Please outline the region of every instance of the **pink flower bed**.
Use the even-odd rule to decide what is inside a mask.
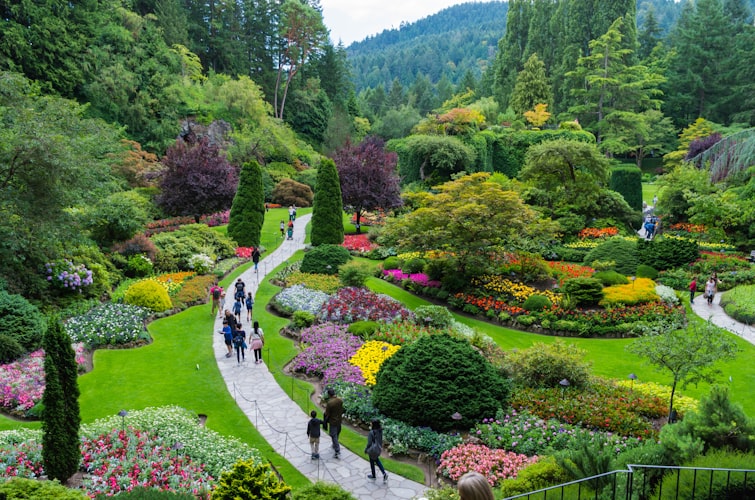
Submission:
[[[254,249],[254,247],[237,247],[235,253],[236,257],[242,258],[243,259],[250,259]]]
[[[390,276],[397,281],[402,281],[408,279],[424,287],[430,287],[439,288],[442,284],[436,280],[430,280],[426,274],[422,273],[405,274],[401,269],[393,269],[391,270],[384,270],[383,273],[386,276]]]
[[[440,463],[437,469],[437,473],[456,481],[464,474],[470,471],[475,471],[485,476],[490,484],[494,486],[502,480],[516,477],[519,471],[537,460],[537,456],[530,458],[524,455],[497,449],[491,449],[484,445],[470,444],[462,444],[444,452],[441,456]]]
[[[399,302],[389,297],[380,295],[363,288],[347,287],[341,289],[335,294],[321,307],[319,314],[320,319],[339,323],[350,323],[362,320],[381,321],[390,322],[410,319],[414,315]]]
[[[367,234],[356,234],[352,235],[344,235],[344,243],[341,245],[350,251],[355,251],[361,253],[366,253],[378,247],[376,245],[369,241]]]
[[[310,327],[302,331],[301,341],[307,347],[292,360],[293,370],[312,376],[321,376],[325,385],[340,380],[364,385],[364,379],[359,368],[350,364],[349,359],[356,353],[363,343],[360,338],[347,332],[348,325],[338,325],[331,323],[326,323]]]
[[[205,224],[210,227],[218,226],[228,224],[229,218],[230,210],[225,210],[227,211],[219,212],[207,215],[202,215],[200,218],[200,223]]]

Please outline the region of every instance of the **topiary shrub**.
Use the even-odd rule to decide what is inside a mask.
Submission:
[[[342,489],[339,485],[319,481],[314,484],[303,489],[299,490],[292,495],[292,500],[356,500],[356,498],[349,492]]]
[[[131,285],[126,291],[124,297],[124,303],[144,307],[156,312],[162,312],[171,309],[172,303],[168,293],[164,286],[152,280],[142,280]]]
[[[642,210],[642,173],[640,169],[635,166],[619,166],[611,169],[611,175],[609,185],[609,189],[618,192],[632,209],[637,210]]]
[[[535,311],[541,311],[545,309],[549,309],[552,305],[551,300],[547,297],[542,295],[534,294],[526,299],[522,306],[522,308],[530,312]]]
[[[438,328],[447,328],[451,326],[454,320],[453,316],[445,306],[439,306],[431,305],[429,306],[420,306],[415,309],[415,323]]]
[[[244,461],[240,461],[233,465],[231,470],[222,473],[215,489],[212,494],[212,500],[236,500],[240,498],[257,498],[269,500],[287,500],[291,487],[282,482],[272,470],[269,464],[255,463],[252,459]]]
[[[513,352],[507,357],[508,370],[513,376],[516,382],[526,387],[543,388],[560,387],[560,382],[564,379],[568,380],[571,387],[585,387],[589,381],[591,363],[584,360],[586,352],[571,344],[567,344],[557,339],[554,343],[548,344],[538,342],[528,349]]]
[[[402,271],[407,274],[414,274],[423,272],[426,265],[426,261],[421,258],[413,258],[405,262],[402,267]]]
[[[607,286],[627,284],[629,283],[629,279],[624,275],[615,271],[610,270],[606,271],[600,271],[593,274],[592,278],[599,280],[603,286]]]
[[[356,261],[352,261],[341,265],[338,269],[338,277],[341,284],[347,287],[363,287],[366,281],[371,275],[369,268],[362,263]]]
[[[339,245],[324,244],[313,248],[309,251],[305,253],[301,266],[300,271],[304,273],[323,274],[337,274],[339,267],[347,262],[351,259],[351,255],[347,249]]]
[[[6,364],[16,360],[23,356],[26,352],[24,348],[12,337],[3,333],[0,333],[0,364]]]
[[[654,280],[658,277],[658,271],[654,268],[648,265],[641,264],[637,266],[636,277],[639,278],[646,278]]]
[[[0,332],[14,340],[27,352],[33,351],[40,346],[42,337],[47,327],[47,321],[38,308],[19,295],[0,290]]]
[[[314,197],[310,238],[313,246],[319,246],[325,244],[341,245],[344,240],[343,211],[343,205],[338,172],[334,161],[325,157],[318,168],[317,185],[317,190]]]
[[[588,252],[584,259],[585,265],[591,265],[595,261],[611,261],[615,262],[614,270],[625,275],[634,275],[638,264],[637,247],[637,242],[634,240],[625,239],[621,237],[615,237],[607,240]]]
[[[70,489],[56,481],[48,480],[29,479],[18,477],[14,477],[0,484],[0,498],[40,500],[45,499],[68,500],[84,500],[89,498],[83,490],[74,489]]]
[[[396,269],[400,269],[401,267],[401,261],[398,257],[392,256],[387,258],[386,258],[383,263],[383,269],[387,270]]]
[[[416,426],[427,426],[439,431],[446,431],[455,428],[467,429],[486,416],[493,415],[500,408],[505,407],[510,393],[510,382],[501,376],[489,362],[466,341],[453,338],[446,334],[420,337],[416,342],[405,346],[385,361],[378,372],[373,390],[373,404],[385,415]]]
[[[697,260],[700,256],[700,252],[698,242],[690,240],[666,237],[662,237],[651,240],[639,240],[637,243],[637,251],[638,263],[647,265],[661,271],[687,265]]]
[[[598,280],[594,278],[574,278],[565,281],[561,288],[564,294],[569,295],[570,299],[578,305],[595,305],[603,299],[602,283]]]
[[[558,465],[555,459],[551,456],[547,456],[518,471],[516,478],[504,480],[500,485],[499,490],[504,498],[518,495],[567,482],[570,478],[564,469]]]
[[[376,321],[357,321],[350,324],[347,330],[348,332],[361,338],[366,340],[376,332],[379,330],[380,324]]]

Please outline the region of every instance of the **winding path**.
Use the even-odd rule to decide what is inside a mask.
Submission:
[[[755,346],[755,327],[739,322],[728,316],[720,305],[721,294],[717,293],[714,297],[713,304],[708,305],[706,300],[702,294],[697,295],[694,301],[691,305],[692,310],[699,316],[706,320],[739,336],[751,343]]]
[[[229,390],[250,421],[277,452],[313,482],[319,480],[338,484],[359,499],[410,499],[422,496],[425,486],[391,473],[387,482],[370,480],[366,477],[369,472],[369,462],[342,446],[340,459],[334,459],[327,432],[322,434],[320,442],[320,460],[311,460],[309,443],[305,430],[309,416],[293,401],[274,379],[266,364],[254,364],[252,351],[247,351],[246,361],[238,365],[235,355],[231,358],[225,358],[226,348],[222,336],[215,334],[221,327],[221,320],[216,318],[213,332],[213,347],[218,366]],[[257,274],[252,267],[240,276],[249,290],[255,295],[261,280],[270,272],[300,249],[304,248],[305,228],[311,217],[311,213],[297,218],[293,240],[286,240],[275,250],[260,261]],[[245,323],[244,328],[249,332],[251,327]]]

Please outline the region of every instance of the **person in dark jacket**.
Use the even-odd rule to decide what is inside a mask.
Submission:
[[[324,420],[328,427],[334,451],[334,457],[338,459],[340,456],[340,450],[339,437],[341,428],[343,412],[344,412],[342,399],[337,397],[333,388],[328,388],[327,393],[329,397],[326,404],[324,415]]]
[[[389,478],[380,459],[380,454],[382,451],[382,428],[380,420],[373,420],[372,422],[371,429],[368,435],[367,445],[365,451],[369,458],[371,471],[371,475],[366,476],[370,479],[376,479],[375,469],[375,465],[377,465],[383,476],[384,483]]]
[[[318,418],[317,417],[317,412],[313,409],[310,413],[311,418],[308,423],[307,430],[307,435],[309,439],[311,450],[311,459],[319,459],[319,442],[321,433],[320,429],[324,421]]]

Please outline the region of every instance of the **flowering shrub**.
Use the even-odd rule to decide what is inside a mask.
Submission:
[[[575,249],[590,249],[594,248],[603,243],[604,243],[605,239],[609,239],[609,236],[605,238],[595,239],[585,239],[577,241],[564,244],[564,247]],[[636,237],[618,236],[612,236],[611,238],[618,238],[634,242],[636,241]]]
[[[274,300],[277,306],[287,311],[305,311],[313,314],[317,314],[323,305],[329,299],[329,295],[320,291],[310,289],[302,285],[295,285],[284,289],[275,296]]]
[[[91,285],[93,281],[92,271],[88,269],[82,264],[76,265],[70,260],[65,259],[44,264],[47,277],[47,281],[57,288],[62,290],[79,291],[84,287]]]
[[[149,310],[138,306],[115,303],[105,303],[93,309],[82,315],[74,317],[66,321],[64,327],[66,332],[73,342],[82,342],[90,349],[95,349],[100,346],[126,344],[146,337],[144,321],[150,314]]]
[[[608,227],[604,228],[585,228],[580,231],[578,235],[580,239],[591,238],[591,239],[602,238],[610,237],[618,235],[618,228],[614,227]]]
[[[362,345],[356,353],[349,359],[349,363],[360,369],[366,385],[371,386],[375,385],[376,381],[375,377],[384,361],[392,356],[399,350],[400,346],[374,340],[369,341]]]
[[[44,351],[40,349],[29,354],[21,359],[5,365],[0,365],[0,391],[2,391],[2,400],[0,406],[12,415],[27,416],[27,412],[35,406],[42,398],[45,387],[44,360],[45,355]],[[84,349],[83,345],[78,344],[74,346],[77,365],[81,368],[86,364],[83,354]]]
[[[606,307],[614,306],[618,304],[633,305],[654,302],[661,300],[655,290],[655,285],[654,281],[647,278],[636,278],[632,283],[621,285],[615,285],[603,288],[604,296],[603,300],[601,300],[600,305]]]
[[[311,376],[318,376],[323,378],[323,384],[327,385],[337,380],[364,384],[364,379],[360,369],[349,362],[363,344],[360,338],[347,332],[347,326],[330,323],[325,323],[302,330],[301,341],[306,346],[303,351],[294,358],[291,365],[294,371],[304,373]]]
[[[584,436],[588,436],[591,440],[600,442],[602,447],[611,449],[617,454],[639,445],[642,441],[636,438],[628,438],[607,432],[593,432],[573,425],[562,423],[555,419],[543,419],[525,411],[519,412],[513,410],[506,414],[499,413],[495,418],[485,419],[470,431],[470,435],[480,440],[486,445],[491,448],[503,449],[529,456],[537,455],[548,450],[563,450],[569,448]]]
[[[365,226],[380,225],[384,224],[385,218],[385,214],[383,210],[379,210],[372,212],[362,212],[360,219],[360,224]],[[354,224],[356,223],[356,214],[354,213],[351,217],[351,223]]]
[[[394,280],[400,282],[407,279],[423,287],[439,288],[441,285],[440,281],[430,279],[425,273],[419,273],[405,274],[401,269],[383,270],[384,276],[390,277]]]
[[[700,224],[696,224],[686,223],[681,222],[679,223],[672,224],[669,226],[669,230],[674,231],[678,231],[690,233],[705,233],[707,229],[706,229],[705,225]]]
[[[190,216],[185,216],[179,217],[157,220],[146,225],[145,235],[149,236],[164,232],[171,232],[180,228],[180,226],[195,223],[195,219]]]
[[[533,287],[520,283],[515,282],[498,275],[485,275],[478,278],[473,278],[471,284],[481,288],[487,292],[495,293],[501,298],[505,300],[513,300],[521,304],[525,302],[529,297],[535,294],[545,296],[554,304],[560,303],[560,295],[556,294],[550,290],[539,290]]]
[[[391,297],[376,294],[366,289],[351,287],[341,289],[326,302],[321,308],[318,315],[322,320],[336,322],[349,323],[361,320],[383,321],[388,322],[409,319],[414,315],[400,303]]]
[[[496,313],[504,312],[512,316],[518,315],[526,312],[522,307],[514,305],[510,305],[503,300],[498,299],[491,296],[479,297],[469,294],[459,292],[454,296],[455,300],[463,304],[468,304],[477,307],[483,312],[493,311]]]
[[[352,235],[345,235],[344,238],[343,247],[352,252],[365,253],[375,249],[379,246],[369,241],[367,234],[356,234]]]
[[[563,282],[568,279],[574,278],[591,277],[595,271],[592,267],[572,263],[557,261],[547,261],[546,264],[551,270],[554,275],[559,280],[559,285],[563,285]]]
[[[665,401],[670,401],[671,391],[671,387],[651,382],[640,382],[628,380],[613,381],[618,386],[638,393],[644,396],[655,398],[659,398]],[[674,408],[681,416],[689,411],[696,411],[699,403],[696,399],[681,395],[677,392],[674,396]]]
[[[475,471],[485,476],[492,487],[504,479],[515,478],[519,470],[536,461],[538,457],[529,458],[525,455],[508,452],[498,449],[491,449],[484,445],[472,444],[462,444],[444,452],[441,456],[440,464],[437,469],[437,473],[454,481],[458,481],[463,474],[470,471]]]
[[[228,224],[229,219],[230,209],[225,211],[201,216],[199,221],[201,224],[205,224],[209,227],[219,226]]]
[[[246,259],[251,259],[252,254],[254,250],[254,247],[237,247],[235,251],[235,256],[239,258]]]
[[[287,286],[291,286],[299,284],[303,285],[311,289],[320,291],[329,294],[335,293],[341,286],[338,276],[334,275],[307,273],[296,271],[289,275],[285,281]]]
[[[166,290],[170,296],[174,296],[181,288],[185,280],[196,275],[198,273],[194,271],[182,271],[184,272],[165,273],[158,276],[154,276],[146,279],[154,281],[162,285]]]
[[[188,263],[189,268],[193,270],[199,274],[205,274],[210,271],[213,267],[214,263],[211,257],[204,253],[198,253],[194,254],[189,258]]]

